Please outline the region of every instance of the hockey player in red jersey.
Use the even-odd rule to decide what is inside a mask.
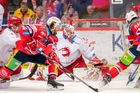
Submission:
[[[128,70],[130,75],[129,75],[127,84],[128,84],[133,81],[134,81],[135,78],[138,73],[138,69],[140,64],[140,58],[138,58],[129,66]],[[137,16],[140,17],[140,4],[137,4],[133,6],[133,11],[137,13],[135,14],[139,15]],[[140,88],[140,76],[136,82],[136,86],[135,84],[134,88]],[[131,46],[133,40],[132,37],[131,39],[132,35],[133,34],[128,35],[128,40],[130,43]],[[140,18],[139,19],[140,21]]]
[[[47,24],[47,28],[49,28],[53,31],[51,31],[48,29],[47,31],[49,35],[48,42],[48,43],[53,44],[54,44],[55,48],[56,51],[56,47],[58,40],[57,36],[56,38],[57,32],[58,31],[60,31],[62,24],[60,20],[61,19],[59,19],[56,17],[52,17],[48,19],[47,22],[48,26]],[[56,74],[54,72],[56,71],[54,70],[58,68],[58,66],[52,63],[48,65],[50,66],[48,67],[55,67],[55,69],[50,68],[52,69],[48,69],[48,86],[52,87],[52,86],[57,88],[57,86],[63,86],[65,85],[57,82],[56,82],[55,78],[56,80]],[[57,54],[52,54],[54,53],[50,54],[50,56],[53,55],[51,56],[56,56],[54,59],[58,62],[60,63],[59,58],[55,55]],[[64,88],[60,88],[61,90]]]
[[[46,65],[50,64],[54,64],[49,60],[55,60],[56,62],[60,62],[59,61],[55,53],[54,52],[54,44],[58,41],[55,35],[57,34],[57,32],[60,28],[60,23],[58,22],[62,22],[54,19],[59,19],[55,17],[52,17],[48,19],[49,22],[50,23],[45,26],[37,25],[25,25],[19,28],[18,30],[20,37],[20,41],[19,39],[16,43],[16,48],[13,54],[8,61],[8,63],[4,66],[0,68],[0,79],[5,80],[5,81],[10,80],[10,76],[16,71],[19,66],[27,62],[29,62]],[[64,85],[55,81],[54,81],[51,79],[49,79],[48,82],[48,84],[52,86],[52,88],[58,89],[59,87],[63,87]],[[51,57],[48,59],[46,59],[46,57],[40,54],[39,51],[41,51],[45,53],[47,55]]]
[[[126,13],[126,21],[127,21],[129,26],[128,27],[129,33],[130,33],[129,37],[131,40],[132,46],[126,50],[122,57],[121,57],[119,62],[117,62],[117,64],[108,71],[101,82],[99,83],[100,87],[102,87],[109,83],[109,82],[117,76],[118,76],[120,72],[126,69],[128,69],[126,68],[130,66],[129,65],[133,63],[136,59],[140,57],[140,20],[138,20],[138,18],[137,14],[133,11],[130,11]]]

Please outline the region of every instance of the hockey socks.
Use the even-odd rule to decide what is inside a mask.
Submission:
[[[110,76],[111,74],[111,78],[115,78],[121,71],[125,70],[128,66],[126,66],[120,62],[118,62],[117,65],[112,68],[111,69],[108,73]]]

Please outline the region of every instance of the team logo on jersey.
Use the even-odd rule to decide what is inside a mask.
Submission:
[[[62,55],[65,57],[69,56],[70,54],[70,49],[67,47],[65,47],[59,50],[62,51]]]
[[[30,33],[28,32],[23,32],[23,35],[30,35]]]

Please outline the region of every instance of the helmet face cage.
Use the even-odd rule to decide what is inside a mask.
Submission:
[[[132,20],[133,19],[137,17],[138,17],[136,13],[133,11],[131,11],[125,14],[127,15],[125,17],[127,22],[131,22]]]
[[[64,26],[64,30],[63,33],[66,39],[71,40],[74,36],[74,27],[71,25],[67,24]]]
[[[56,17],[50,17],[47,21],[47,25],[51,28],[49,29],[53,29],[57,26],[61,26],[62,24],[60,19]]]

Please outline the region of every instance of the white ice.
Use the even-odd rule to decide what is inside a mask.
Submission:
[[[11,83],[10,87],[7,89],[0,89],[0,93],[97,93],[95,92],[88,87],[83,84],[83,83],[75,81],[62,81],[60,82],[65,84],[64,90],[62,91],[47,91],[47,82],[45,81],[34,81],[26,80],[22,80],[20,81],[16,81]],[[140,89],[137,89],[133,88],[135,83],[135,81],[131,83],[129,84],[131,85],[126,86],[127,78],[128,78],[125,74],[125,76],[123,75],[121,75],[115,79],[107,86],[102,89],[103,90],[98,93],[140,93]],[[86,82],[90,85],[94,87],[97,87],[98,83],[98,81],[94,82],[96,81],[84,81]]]

